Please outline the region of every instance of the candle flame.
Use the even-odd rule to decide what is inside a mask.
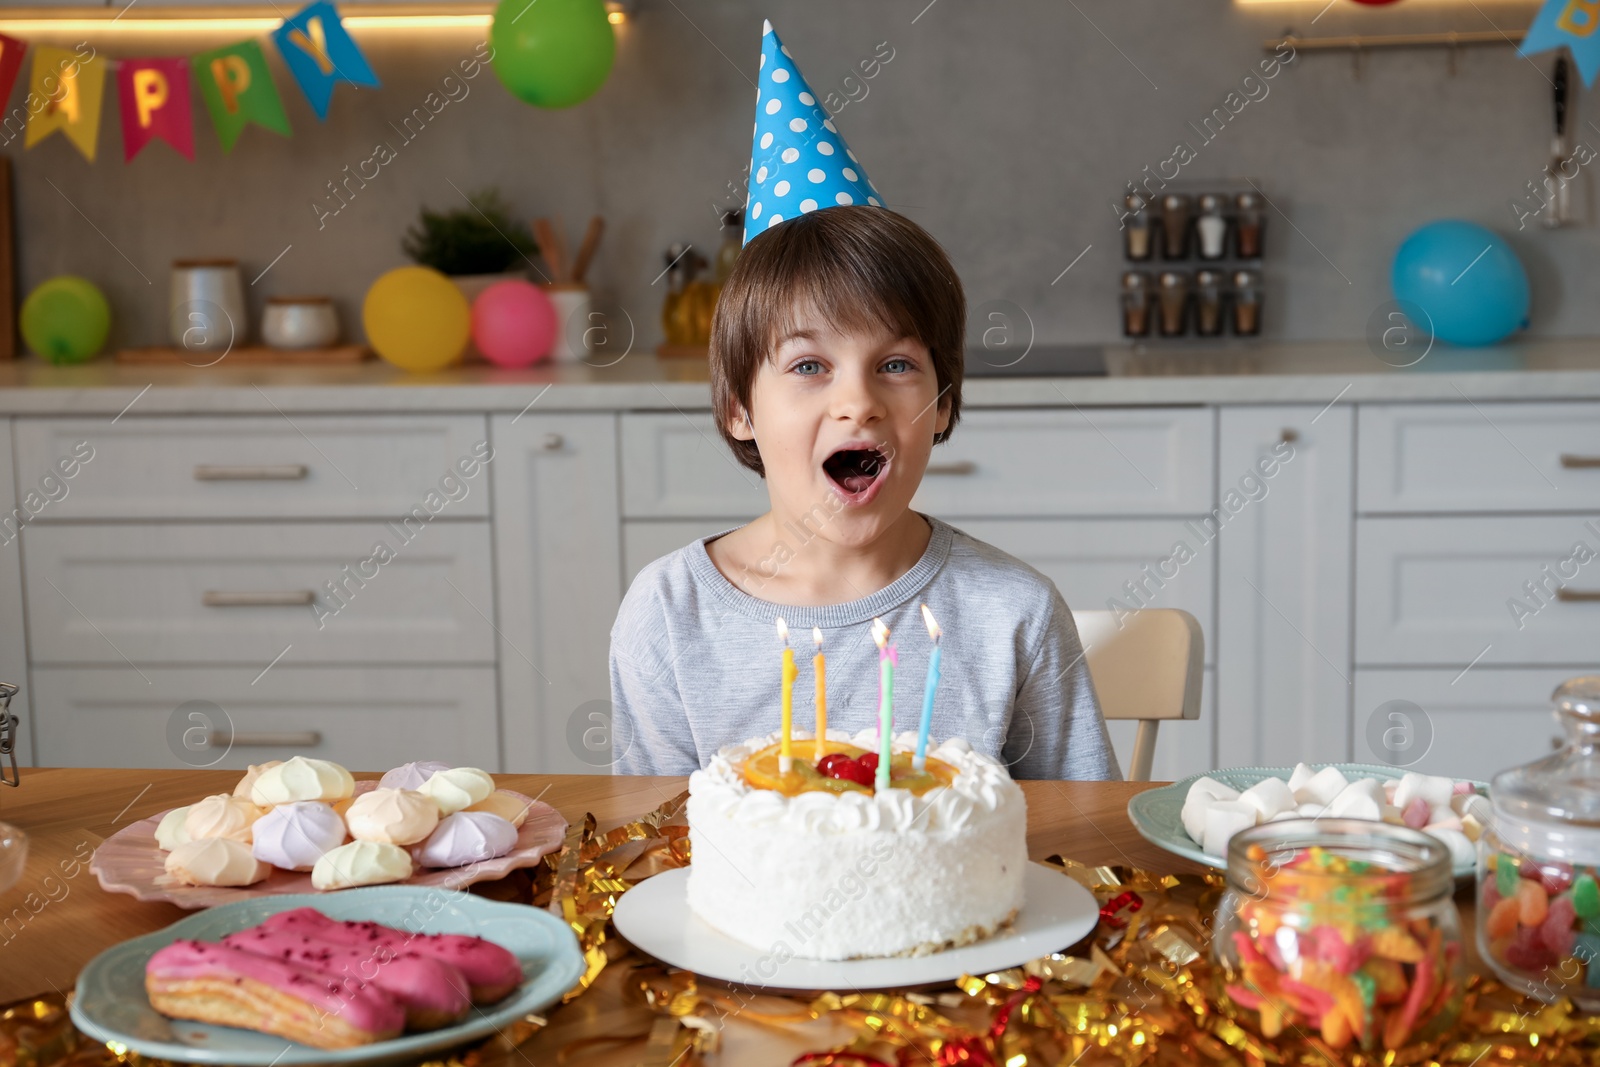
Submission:
[[[821,649],[823,642],[822,632],[821,632],[819,627],[814,626],[813,631],[814,645],[819,650]]]
[[[776,619],[776,626],[779,637],[787,647],[789,636],[789,631],[784,619],[781,616]]]
[[[885,647],[890,632],[888,627],[882,622],[880,618],[875,618],[873,622],[872,633],[873,638],[880,650]]]
[[[942,635],[942,631],[927,605],[923,604],[921,607],[921,612],[931,639],[937,642]]]

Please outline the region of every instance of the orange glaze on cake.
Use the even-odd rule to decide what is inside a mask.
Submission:
[[[786,775],[779,772],[780,744],[775,743],[754,753],[740,767],[741,776],[753,788],[776,791],[788,796],[811,791],[873,793],[874,789],[846,780],[819,774],[810,755],[802,756],[801,752],[814,754],[814,740],[792,741],[792,750],[795,754],[790,771]],[[893,788],[904,789],[918,795],[951,783],[959,773],[955,767],[931,757],[926,758],[925,770],[918,772],[913,767],[913,753],[895,751],[891,763],[891,783]],[[846,742],[824,741],[825,754],[843,754],[853,759],[869,751]]]

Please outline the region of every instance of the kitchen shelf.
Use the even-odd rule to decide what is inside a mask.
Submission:
[[[1287,43],[1297,51],[1356,51],[1395,48],[1450,48],[1485,45],[1519,45],[1525,34],[1522,30],[1507,31],[1488,30],[1484,31],[1457,31],[1371,35],[1363,34],[1311,37],[1300,37],[1292,33],[1263,41],[1263,51],[1275,52]]]

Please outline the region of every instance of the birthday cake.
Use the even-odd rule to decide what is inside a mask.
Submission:
[[[829,730],[822,762],[815,761],[815,735],[794,734],[791,770],[778,771],[780,733],[724,748],[690,777],[688,811],[692,858],[686,896],[693,912],[717,930],[770,954],[771,966],[793,957],[828,960],[923,955],[979,941],[1008,924],[1022,907],[1026,849],[1026,809],[1022,791],[1002,765],[956,738],[929,749],[923,771],[912,766],[917,734],[895,736],[889,789],[875,789],[878,740],[874,729],[855,735]]]

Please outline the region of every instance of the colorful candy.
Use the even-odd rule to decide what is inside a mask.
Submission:
[[[1235,1006],[1253,1013],[1262,1034],[1270,1038],[1291,1026],[1316,1034],[1333,1050],[1350,1047],[1394,1049],[1448,1026],[1459,1010],[1461,988],[1455,965],[1460,955],[1454,907],[1447,893],[1428,903],[1416,900],[1411,876],[1313,845],[1272,867],[1258,844],[1245,853],[1255,866],[1254,881],[1261,891],[1249,897],[1238,891],[1235,925],[1223,954],[1228,978],[1224,991]],[[1523,899],[1509,896],[1501,902],[1501,923],[1519,927]]]
[[[1479,899],[1480,944],[1494,963],[1518,972],[1538,989],[1558,993],[1571,984],[1594,989],[1600,988],[1600,883],[1594,868],[1576,869],[1567,863],[1521,859],[1506,852],[1495,852],[1486,861],[1493,875],[1482,880]]]

